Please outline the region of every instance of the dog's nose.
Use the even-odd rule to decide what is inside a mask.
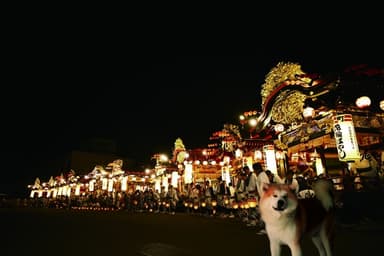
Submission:
[[[277,205],[278,209],[282,209],[284,207],[285,203],[285,201],[283,200],[278,200]]]

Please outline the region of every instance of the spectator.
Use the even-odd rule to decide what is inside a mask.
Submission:
[[[283,183],[286,184],[292,184],[295,189],[296,196],[299,192],[299,184],[296,178],[294,178],[294,173],[292,171],[288,171],[285,178],[283,179]]]
[[[282,184],[283,182],[281,178],[276,174],[272,173],[270,170],[266,170],[265,172],[267,175],[269,179],[270,184],[271,183],[275,183]]]

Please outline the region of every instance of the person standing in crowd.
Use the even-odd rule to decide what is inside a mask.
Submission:
[[[169,206],[170,214],[174,215],[176,210],[177,202],[179,201],[178,194],[178,193],[175,187],[174,187],[170,184],[168,188],[167,197],[169,204]]]
[[[263,189],[262,188],[263,184],[270,184],[270,182],[269,178],[267,174],[263,169],[262,165],[259,163],[254,163],[252,167],[253,167],[254,171],[255,172],[257,177],[257,181],[256,185],[258,194],[258,200],[260,199],[263,193]]]
[[[283,181],[278,175],[273,173],[269,170],[266,170],[265,172],[267,175],[269,179],[270,183],[274,183],[281,184],[283,183]]]
[[[246,165],[238,176],[238,179],[236,183],[235,193],[236,201],[239,202],[243,200],[244,200],[245,196],[245,186],[246,174],[244,169],[247,168],[249,169],[248,165],[247,167]]]
[[[232,210],[232,206],[235,201],[235,189],[232,183],[233,182],[229,182],[228,186],[229,196],[229,202],[226,206],[227,210],[229,213],[228,217],[233,218],[235,217]]]
[[[212,200],[214,197],[214,191],[210,181],[208,180],[206,180],[204,184],[204,189],[203,187],[204,194],[204,198],[206,205],[206,210],[208,215],[212,213]]]
[[[155,189],[154,193],[153,191],[154,207],[154,211],[155,213],[159,213],[160,212],[161,200],[160,193],[158,189]]]
[[[264,171],[262,166],[261,163],[254,163],[252,167],[253,167],[254,171],[257,175],[257,183],[258,201],[259,201],[263,194],[263,184],[270,184],[270,180],[266,172]],[[256,209],[256,215],[258,220],[258,224],[260,228],[260,232],[259,230],[258,234],[266,234],[265,228],[265,224],[261,218],[260,217],[260,213],[258,207]]]
[[[245,169],[248,168],[249,170],[249,167],[248,166],[244,166],[240,172],[238,176],[238,178],[236,182],[235,194],[236,202],[240,204],[245,200],[246,200],[246,190],[245,181],[247,177]],[[238,210],[238,214],[242,221],[244,222],[248,222],[248,212],[244,209],[241,208]]]
[[[256,199],[257,201],[257,176],[254,170],[251,173],[250,168],[245,168],[245,170],[247,177],[245,181],[245,185],[247,196],[248,194],[248,199]],[[249,210],[247,227],[256,227],[257,225],[257,212],[255,208],[250,208]]]
[[[167,200],[167,189],[166,191],[165,186],[161,186],[160,199],[161,200],[159,209],[161,213],[166,213],[166,210],[165,203]]]
[[[297,196],[299,192],[299,184],[297,180],[294,176],[294,172],[293,172],[290,170],[289,170],[286,175],[287,176],[283,179],[283,183],[286,184],[292,184],[295,189],[295,192]]]
[[[225,180],[221,177],[219,180],[219,188],[217,192],[217,207],[218,211],[222,217],[227,217],[227,215],[226,200],[228,200],[230,196],[230,192],[227,184]]]

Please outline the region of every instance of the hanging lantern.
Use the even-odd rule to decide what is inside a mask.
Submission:
[[[266,162],[266,169],[271,171],[272,173],[277,174],[277,168],[275,152],[274,145],[265,145],[263,148],[264,154],[265,152]]]
[[[309,118],[313,118],[315,114],[315,112],[314,108],[310,107],[306,107],[303,111],[303,114],[304,118],[308,119]]]
[[[242,156],[242,150],[240,149],[236,149],[235,154],[236,158],[241,158]]]
[[[360,159],[360,153],[357,141],[355,130],[353,125],[352,114],[342,114],[333,117],[334,125],[334,135],[336,142],[337,149],[340,162],[341,161],[348,162]]]
[[[262,152],[260,150],[256,150],[254,156],[256,160],[261,160],[262,158]]]
[[[363,109],[361,108],[366,108],[370,106],[371,104],[371,99],[367,96],[363,96],[358,98],[357,98],[355,103],[357,107]]]
[[[284,125],[282,124],[276,124],[274,127],[275,132],[279,133],[284,131]]]

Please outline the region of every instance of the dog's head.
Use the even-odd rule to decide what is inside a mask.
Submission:
[[[293,185],[283,184],[263,184],[263,194],[261,197],[259,204],[261,214],[265,216],[278,214],[279,215],[284,214],[288,214],[296,210],[298,204],[298,200],[296,195],[294,191],[295,191],[295,187]]]

